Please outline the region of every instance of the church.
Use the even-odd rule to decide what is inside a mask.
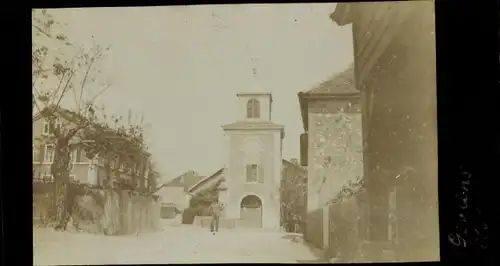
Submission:
[[[221,126],[228,138],[229,148],[226,167],[218,170],[214,174],[203,179],[187,190],[190,196],[219,182],[218,191],[219,202],[225,206],[219,223],[222,228],[246,227],[279,230],[280,226],[280,187],[282,166],[284,162],[282,158],[282,146],[284,135],[284,126],[272,122],[272,93],[258,92],[236,94],[239,104],[238,113],[241,118],[233,123]],[[194,221],[205,227],[209,222],[210,217],[199,217]]]

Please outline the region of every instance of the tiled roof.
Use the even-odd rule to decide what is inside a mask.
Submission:
[[[33,116],[33,122],[38,120],[45,116],[43,115],[49,115],[51,111],[52,112],[57,113],[62,116],[69,121],[73,121],[80,120],[80,121],[85,120],[85,118],[79,114],[75,112],[69,110],[58,106],[52,105],[53,106],[46,107],[40,111],[40,112]]]
[[[174,187],[182,187],[186,190],[196,184],[200,181],[206,177],[199,175],[193,171],[189,171],[175,178],[166,184],[165,185],[165,186]]]
[[[325,81],[321,83],[317,86],[304,93],[313,94],[332,93],[355,92],[357,91],[354,80],[354,69],[352,63],[351,66],[345,70],[339,73],[333,75]]]
[[[228,168],[224,167],[215,172],[215,173],[211,175],[201,179],[196,183],[191,186],[187,189],[187,192],[192,192],[205,183],[212,179],[219,177],[223,173],[225,169],[227,169]]]

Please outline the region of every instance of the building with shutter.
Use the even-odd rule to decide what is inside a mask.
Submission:
[[[186,191],[192,196],[214,186],[218,186],[218,196],[220,203],[224,204],[221,220],[221,227],[225,224],[235,227],[242,227],[263,228],[273,230],[279,230],[281,225],[281,211],[280,192],[283,162],[282,157],[282,144],[284,136],[284,126],[272,121],[272,94],[265,92],[238,93],[239,107],[238,114],[242,118],[233,123],[221,126],[228,138],[229,145],[228,158],[226,166],[218,170],[214,174],[203,179]]]
[[[221,126],[228,137],[229,145],[229,154],[225,184],[227,188],[224,200],[226,217],[230,219],[239,219],[241,226],[256,227],[278,230],[280,226],[280,188],[282,160],[282,144],[284,136],[284,126],[272,122],[272,94],[264,92],[238,93],[239,107],[238,113],[241,119],[233,123]]]
[[[51,166],[54,160],[54,145],[50,138],[51,134],[48,120],[40,113],[34,115],[32,131],[33,176],[34,180],[44,180],[48,181],[53,180],[51,172]],[[70,172],[69,179],[85,184],[96,185],[103,185],[106,179],[111,178],[106,176],[103,158],[96,157],[90,160],[82,148],[76,147],[71,154]],[[143,161],[138,162],[138,172],[135,179],[136,184],[131,185],[143,191],[149,191],[157,187],[154,180],[150,180],[148,175],[150,159],[150,154],[144,151]],[[56,117],[56,127],[61,126],[64,128],[72,128],[77,124],[73,121],[78,121],[78,115],[59,106],[54,113]],[[132,183],[131,173],[125,171],[116,163],[111,162],[115,170],[112,175],[116,177],[124,178]],[[77,134],[74,139],[80,139]]]

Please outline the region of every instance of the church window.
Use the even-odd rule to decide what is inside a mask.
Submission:
[[[246,167],[246,182],[250,183],[257,182],[258,182],[258,165],[256,164],[247,164]]]
[[[256,99],[250,99],[247,103],[247,118],[259,118],[260,116],[260,102]]]

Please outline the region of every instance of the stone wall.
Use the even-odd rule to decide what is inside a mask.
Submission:
[[[353,196],[329,205],[330,212],[329,213],[329,241],[327,258],[336,258],[336,262],[345,263],[359,261],[360,255],[360,245],[359,224],[361,217],[361,210],[359,207],[357,194]]]
[[[308,118],[309,122],[308,167],[307,220],[305,240],[318,248],[327,248],[325,256],[331,257],[329,248],[338,238],[332,238],[332,234],[337,234],[347,238],[358,237],[352,234],[352,228],[334,231],[333,224],[347,224],[353,226],[357,225],[357,216],[347,217],[345,208],[352,208],[355,213],[358,207],[345,203],[337,203],[332,207],[325,210],[324,206],[330,206],[331,201],[337,197],[343,188],[348,187],[351,182],[355,183],[363,178],[363,154],[362,121],[359,98],[328,100],[310,102]]]
[[[308,176],[308,210],[319,208],[337,195],[340,191],[342,187],[350,181],[355,181],[363,177],[363,161],[362,122],[357,101],[351,102],[340,102],[314,103],[310,104],[309,123],[309,153]]]
[[[307,216],[306,227],[306,231],[304,235],[304,240],[312,245],[316,248],[321,249],[323,248],[323,209],[320,208],[312,211],[308,212]]]
[[[90,194],[83,196],[77,196],[76,202],[78,207],[72,217],[75,225],[85,231],[95,233],[103,233],[107,235],[121,235],[139,233],[141,232],[155,230],[160,228],[160,203],[151,196],[146,196],[138,195],[130,191],[123,191],[119,192],[112,190],[97,190]]]

